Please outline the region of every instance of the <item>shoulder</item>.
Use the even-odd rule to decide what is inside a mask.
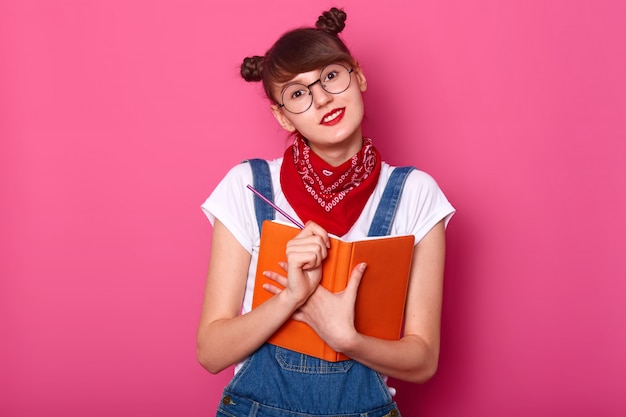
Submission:
[[[393,173],[395,171],[399,168],[412,168],[408,174],[405,181],[404,190],[410,192],[432,189],[440,189],[435,179],[429,174],[415,167],[409,166],[401,167],[397,166],[393,166],[383,161],[381,168],[381,172],[379,180],[379,186],[385,187]]]
[[[201,207],[204,212],[213,224],[216,218],[226,227],[247,251],[251,253],[255,241],[258,237],[258,228],[255,216],[253,193],[246,188],[248,184],[252,185],[254,181],[253,174],[249,164],[244,161],[230,168]],[[274,179],[274,171],[279,172],[280,168],[279,160],[268,161],[272,177]]]
[[[252,184],[253,179],[253,172],[251,168],[250,160],[245,160],[240,163],[232,167],[226,174],[223,181],[234,182],[241,184]],[[279,173],[283,157],[270,160],[260,160],[267,162],[272,178]]]
[[[416,244],[440,220],[445,220],[446,225],[455,211],[436,181],[431,175],[418,169],[413,169],[406,178],[396,214],[395,228],[394,232],[398,234],[413,234],[416,238]],[[398,168],[386,164],[382,167],[381,174],[386,184],[393,171]]]

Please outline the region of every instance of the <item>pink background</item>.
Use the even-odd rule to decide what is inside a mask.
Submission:
[[[405,416],[626,416],[626,228],[624,218],[626,211],[626,3],[620,0],[433,1],[346,1],[341,2],[243,1],[2,0],[0,10],[0,416],[211,416],[230,371],[211,377],[195,360],[195,334],[208,258],[211,228],[198,207],[229,167],[248,157],[274,157],[282,153],[286,137],[271,117],[259,86],[244,83],[236,74],[243,56],[263,53],[284,29],[314,22],[319,12],[331,5],[345,6],[350,18],[344,36],[368,76],[366,129],[391,164],[416,164],[435,177],[459,211],[448,229],[449,242],[440,370],[426,385],[396,384]]]

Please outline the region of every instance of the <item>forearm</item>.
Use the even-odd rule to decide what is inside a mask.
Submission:
[[[313,223],[308,224],[287,246],[286,252],[289,278],[281,277],[285,290],[278,293],[266,288],[275,295],[245,315],[240,315],[241,301],[244,297],[248,271],[251,259],[249,253],[245,251],[230,232],[216,219],[213,236],[212,256],[205,291],[205,298],[197,338],[197,354],[199,362],[210,372],[216,373],[231,365],[241,361],[254,352],[289,319],[298,308],[303,305],[317,287],[321,277],[321,262],[326,256],[329,243],[327,234],[318,226]],[[282,277],[275,272],[264,271],[264,274]]]
[[[297,308],[297,304],[285,296],[276,295],[247,314],[234,317],[217,319],[208,323],[201,323],[198,330],[197,339],[197,357],[203,367],[212,373],[217,373],[226,368],[243,360],[255,351],[272,336],[277,329],[289,318]]]
[[[344,347],[340,348],[345,355],[381,373],[404,381],[420,383],[425,382],[433,376],[437,369],[439,353],[439,343],[430,343],[417,335],[408,335],[397,341],[392,341],[374,338],[357,333],[351,340],[347,341]]]
[[[346,355],[380,372],[398,379],[413,382],[424,382],[433,376],[437,369],[440,345],[440,330],[445,252],[445,228],[442,220],[425,236],[415,248],[404,318],[404,337],[398,341],[388,341],[365,336],[354,332],[345,332],[346,338],[341,343],[341,347]]]

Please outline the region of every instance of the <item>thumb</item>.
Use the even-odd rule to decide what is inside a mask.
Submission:
[[[352,272],[345,290],[345,292],[349,294],[352,298],[356,299],[357,292],[363,276],[367,266],[366,262],[362,262],[355,267]]]

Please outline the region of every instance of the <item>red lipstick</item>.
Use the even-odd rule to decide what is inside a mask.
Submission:
[[[321,120],[320,124],[326,126],[332,126],[340,122],[343,118],[345,114],[345,108],[336,108],[325,114]]]

